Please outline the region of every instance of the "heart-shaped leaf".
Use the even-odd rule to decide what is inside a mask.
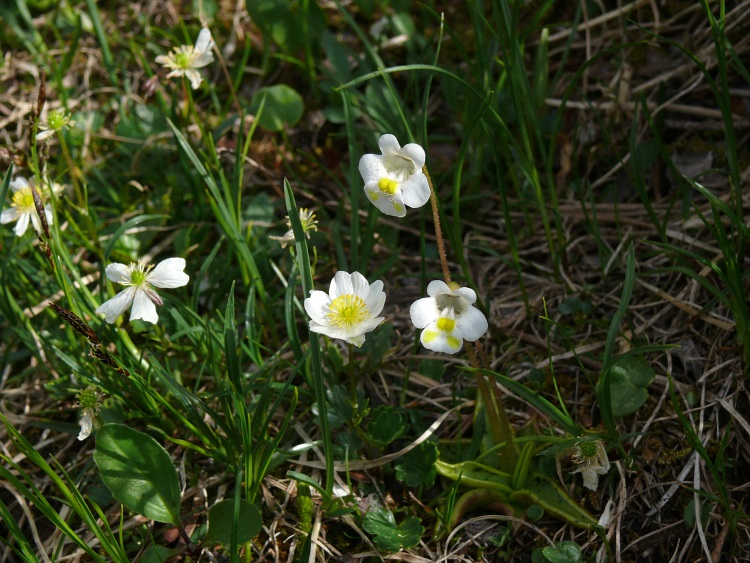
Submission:
[[[228,499],[213,505],[209,511],[209,527],[206,537],[207,541],[219,543],[224,546],[229,546],[231,542],[232,528],[234,524],[235,504],[234,499]],[[256,506],[240,498],[239,503],[239,512],[237,520],[237,545],[244,544],[257,536],[262,526],[262,515]]]

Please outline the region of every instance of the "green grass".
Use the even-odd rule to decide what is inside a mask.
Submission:
[[[16,178],[64,185],[64,191],[46,197],[53,217],[48,233],[15,236],[11,222],[0,229],[0,517],[0,561],[82,558],[97,561],[208,560],[209,555],[235,561],[332,559],[327,550],[370,560],[402,548],[425,560],[443,560],[456,550],[465,561],[554,560],[554,552],[640,561],[746,559],[750,543],[745,486],[748,463],[745,381],[750,364],[745,183],[748,168],[746,11],[707,1],[693,8],[671,4],[602,13],[600,4],[495,1],[454,6],[361,0],[345,3],[250,1],[245,7],[217,0],[188,3],[155,13],[151,4],[61,3],[18,0],[0,8],[0,42],[8,55],[0,63],[0,206],[10,211]],[[122,424],[154,439],[173,465],[158,466],[179,479],[179,514],[165,524],[143,517],[143,504],[121,504],[122,491],[95,462],[97,427]],[[442,272],[434,221],[444,229],[451,278],[474,291],[491,328],[454,357],[422,348],[408,310]],[[381,214],[366,198],[357,165],[385,133],[422,145],[437,198],[437,219],[426,205],[398,218]],[[359,349],[309,330],[304,301],[312,290],[325,290],[338,269],[385,282],[385,320]],[[124,287],[106,278],[107,264],[184,257],[189,284],[159,291],[158,324],[121,317],[111,325],[94,311]],[[192,45],[205,23],[218,46],[197,90],[153,61],[180,44]],[[603,440],[612,466],[593,491],[584,488],[572,461],[575,445]],[[79,393],[89,387],[102,394],[93,435],[79,443]],[[53,108],[69,111],[75,124],[38,143],[34,134]],[[305,233],[298,209],[314,209],[318,228]],[[285,234],[287,216],[296,241],[285,248],[271,237]],[[596,525],[609,500],[616,504],[616,519]],[[239,517],[241,510],[261,514],[261,530]],[[122,446],[134,468],[146,465],[133,447]],[[683,159],[699,161],[711,152],[708,166],[688,171]],[[644,521],[644,506],[660,508]]]

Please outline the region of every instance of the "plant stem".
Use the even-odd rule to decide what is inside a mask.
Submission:
[[[437,202],[437,198],[433,184],[426,165],[423,168],[423,172],[427,180],[430,190],[430,198],[433,216],[435,230],[436,240],[445,282],[449,285],[451,282],[451,277],[448,265],[444,242],[442,233]]]
[[[476,345],[484,365],[480,365],[472,343],[467,343],[467,352],[471,365],[477,369],[475,376],[481,399],[485,406],[485,410],[495,444],[503,443],[504,447],[498,450],[498,458],[499,466],[503,471],[513,474],[517,460],[514,441],[514,432],[506,413],[500,391],[497,386],[487,378],[483,371],[478,371],[488,367],[483,349],[477,340]]]
[[[358,412],[358,404],[356,384],[356,378],[354,368],[354,345],[349,342],[349,360],[348,369],[351,398],[351,402],[353,411],[353,419],[358,420],[359,413]]]

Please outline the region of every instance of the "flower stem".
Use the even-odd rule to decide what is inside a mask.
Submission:
[[[481,399],[483,403],[494,441],[497,444],[503,443],[504,447],[498,450],[498,458],[499,466],[503,471],[513,474],[517,463],[517,456],[514,441],[514,432],[505,410],[500,389],[481,371],[476,371],[475,376]],[[487,368],[486,356],[481,345],[477,340],[476,345],[484,365],[480,365],[472,343],[467,343],[467,352],[471,365],[479,370]]]
[[[427,180],[430,190],[430,198],[435,230],[436,240],[442,268],[444,280],[448,285],[451,281],[451,277],[448,265],[444,242],[439,215],[437,202],[437,198],[433,184],[426,165],[423,168],[423,172]]]

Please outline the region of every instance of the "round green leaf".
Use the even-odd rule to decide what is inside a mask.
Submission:
[[[106,424],[96,433],[96,449],[93,458],[100,471],[103,481],[117,500],[131,510],[145,517],[161,522],[179,524],[180,491],[177,473],[170,457],[166,450],[150,436],[121,424]]]
[[[235,502],[232,498],[214,504],[209,511],[209,525],[206,540],[226,546],[230,546],[234,518]],[[239,514],[237,525],[237,544],[243,544],[253,539],[260,532],[262,525],[262,515],[256,506],[240,498]]]
[[[648,393],[646,389],[654,379],[655,373],[652,367],[643,360],[635,356],[622,356],[610,369],[610,385],[612,401],[612,411],[614,416],[625,416],[633,413],[639,409],[648,398]]]
[[[271,131],[282,131],[286,125],[293,126],[297,124],[302,116],[304,109],[304,103],[301,95],[289,86],[283,85],[274,85],[258,89],[254,94],[251,105],[251,111],[256,114],[264,103],[259,116],[259,125]]]

